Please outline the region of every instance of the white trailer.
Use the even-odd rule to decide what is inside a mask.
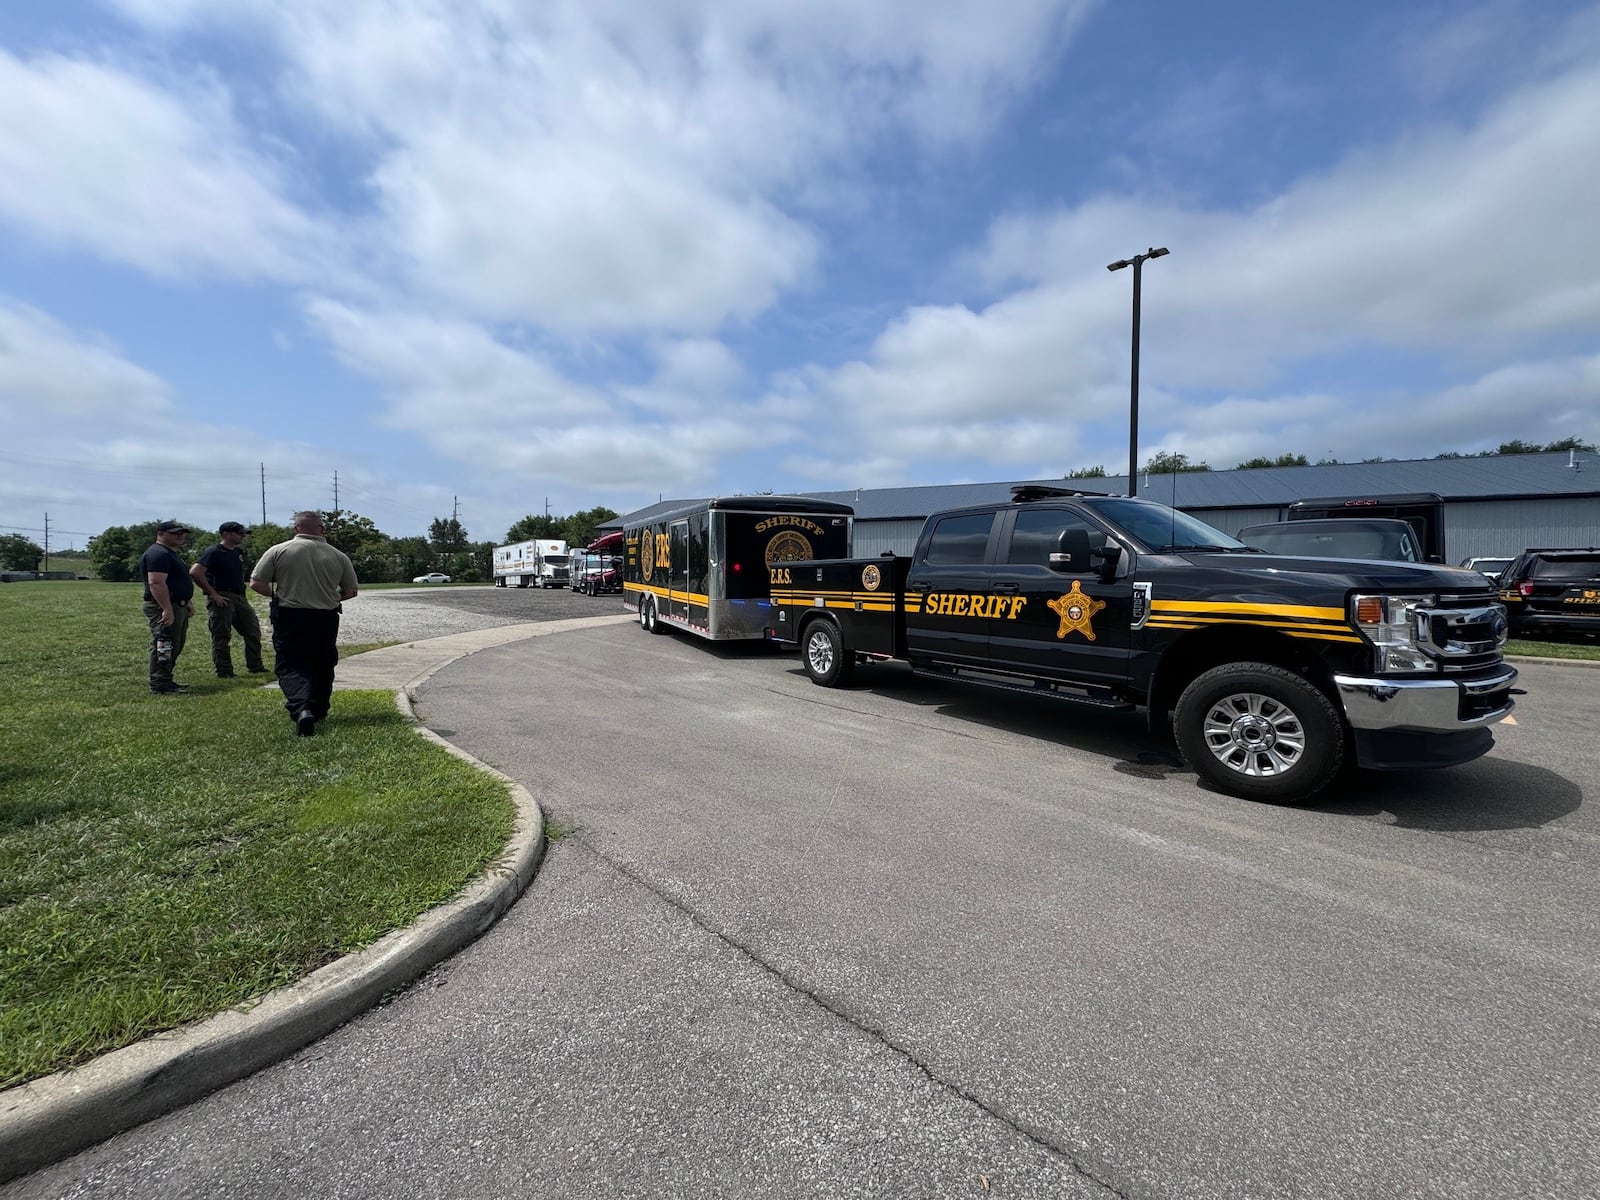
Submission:
[[[497,547],[493,550],[493,571],[495,586],[538,587],[566,587],[568,580],[569,547],[564,541],[555,539],[532,539]]]

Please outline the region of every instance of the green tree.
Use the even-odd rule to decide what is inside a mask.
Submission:
[[[1179,452],[1159,452],[1148,460],[1144,467],[1145,473],[1158,474],[1210,471],[1209,465],[1204,462],[1191,463],[1187,455]]]
[[[432,521],[429,528],[428,540],[437,555],[450,555],[467,551],[470,538],[458,518],[452,517],[448,519],[438,518]]]
[[[43,548],[26,538],[16,534],[0,536],[0,568],[14,570],[37,571],[44,554]]]
[[[113,526],[89,538],[88,545],[91,565],[98,578],[111,582],[126,582],[133,578],[132,550],[129,530],[123,526]]]
[[[553,539],[562,537],[563,533],[562,526],[565,518],[543,515],[527,514],[508,529],[503,545],[534,539]]]
[[[333,510],[321,512],[328,542],[341,550],[351,558],[358,577],[369,582],[387,582],[395,579],[391,557],[391,539],[379,529],[370,518],[345,510]]]
[[[98,577],[105,581],[124,582],[138,579],[138,562],[143,553],[155,540],[155,528],[160,519],[154,519],[127,526],[112,526],[89,539],[88,548],[90,560]],[[200,528],[193,522],[184,522],[190,530]]]
[[[1526,442],[1520,439],[1514,439],[1499,445],[1495,452],[1497,454],[1507,455],[1537,453],[1541,452],[1545,448],[1537,443]]]
[[[422,537],[407,536],[392,539],[389,546],[390,560],[387,579],[405,582],[434,569],[434,553],[428,541]],[[385,581],[373,578],[372,583]]]
[[[1568,437],[1544,445],[1544,452],[1555,452],[1572,450],[1583,452],[1596,452],[1596,444],[1583,441],[1577,437]]]
[[[579,512],[563,519],[561,533],[557,535],[563,538],[570,546],[585,547],[598,538],[600,525],[618,516],[615,511],[603,506],[599,506],[588,510]]]
[[[1235,469],[1249,469],[1304,466],[1311,465],[1305,455],[1296,453],[1283,453],[1274,458],[1262,456],[1255,457],[1240,463]]]
[[[1105,467],[1100,465],[1074,469],[1065,474],[1064,478],[1072,479],[1107,478],[1107,473]]]
[[[250,527],[242,544],[242,549],[247,568],[257,562],[265,551],[272,546],[291,539],[294,535],[291,527],[274,523],[263,523]]]

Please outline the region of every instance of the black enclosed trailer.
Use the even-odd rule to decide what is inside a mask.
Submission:
[[[849,554],[853,509],[847,505],[794,496],[758,495],[711,499],[623,526],[626,554],[623,602],[637,612],[642,626],[653,633],[678,628],[712,640],[761,640],[770,626],[770,566],[788,561],[843,558]]]
[[[1307,499],[1290,504],[1288,512],[1288,520],[1352,518],[1391,518],[1403,520],[1411,525],[1421,545],[1427,562],[1446,563],[1442,497],[1435,493],[1404,494]]]

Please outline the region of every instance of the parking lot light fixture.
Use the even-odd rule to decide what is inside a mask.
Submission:
[[[1130,266],[1134,268],[1133,283],[1130,387],[1130,427],[1128,496],[1137,496],[1138,416],[1141,293],[1142,267],[1146,259],[1158,258],[1171,253],[1167,247],[1151,248],[1144,253],[1108,264],[1107,269],[1114,272]]]

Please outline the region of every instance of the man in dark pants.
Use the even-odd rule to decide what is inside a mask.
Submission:
[[[218,678],[232,678],[234,674],[230,643],[231,631],[238,630],[242,642],[247,670],[252,673],[265,673],[259,621],[247,595],[241,546],[246,532],[242,524],[230,520],[218,527],[220,542],[204,551],[189,572],[194,582],[207,594],[207,612],[214,667]]]
[[[358,595],[357,578],[350,558],[326,542],[324,525],[319,512],[308,510],[294,515],[295,538],[269,548],[254,567],[249,586],[256,592],[270,597],[276,672],[288,712],[299,736],[313,736],[316,722],[328,716],[338,654],[336,646],[342,601]]]
[[[163,521],[156,526],[155,541],[141,556],[138,571],[144,581],[143,608],[152,636],[149,660],[149,683],[153,694],[177,694],[189,690],[173,680],[173,668],[185,644],[193,587],[187,565],[177,552],[187,536],[187,528],[177,521]]]

